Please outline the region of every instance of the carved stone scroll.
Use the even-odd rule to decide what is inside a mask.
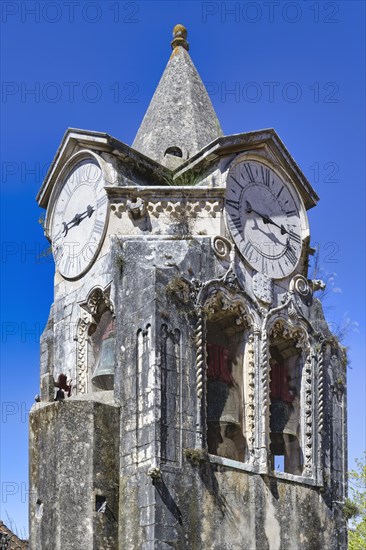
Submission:
[[[232,247],[231,243],[226,238],[217,236],[213,240],[213,248],[215,252],[216,256],[222,260],[229,260],[229,258]]]
[[[290,292],[292,292],[300,298],[299,302],[302,302],[308,306],[310,306],[312,302],[313,296],[313,289],[306,278],[299,274],[294,276],[290,283]]]

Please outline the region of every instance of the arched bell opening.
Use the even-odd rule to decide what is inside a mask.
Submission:
[[[111,310],[104,305],[106,304],[101,304],[99,310],[94,316],[94,321],[90,324],[88,332],[88,339],[89,343],[88,350],[88,365],[90,365],[90,384],[92,391],[100,391],[113,390],[114,386],[115,363],[116,361],[114,321]]]
[[[245,378],[246,348],[248,341],[248,327],[243,309],[239,304],[232,304],[229,308],[221,307],[227,298],[215,296],[216,303],[206,307],[206,410],[207,432],[207,447],[210,454],[238,461],[245,462],[248,458],[248,447],[246,438],[245,417]]]
[[[298,475],[302,475],[304,463],[303,451],[301,447],[302,435],[301,423],[303,364],[303,354],[297,340],[293,338],[288,338],[278,335],[271,339],[269,349],[270,381],[270,419],[269,423],[270,435],[270,453],[272,470]]]

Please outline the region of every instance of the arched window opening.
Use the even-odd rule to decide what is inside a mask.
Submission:
[[[206,348],[207,378],[206,393],[207,415],[207,442],[208,452],[215,455],[242,462],[246,461],[248,452],[245,435],[244,402],[244,371],[245,351],[247,334],[245,318],[240,308],[231,308],[231,311],[223,315],[224,308],[218,307],[210,310],[206,323]]]
[[[88,362],[91,366],[90,372],[91,374],[91,384],[93,391],[108,390],[113,390],[114,384],[115,358],[115,345],[114,320],[111,311],[105,307],[101,307],[102,311],[98,311],[97,315],[94,316],[95,322],[91,323],[89,330],[89,355]]]
[[[168,155],[168,154],[182,159],[183,155],[182,149],[176,146],[172,146],[167,148],[164,154],[164,156]]]
[[[277,338],[272,341],[269,349],[270,357],[270,446],[272,470],[298,475],[302,474],[304,460],[301,445],[301,394],[302,366],[303,362],[301,352],[295,340]]]

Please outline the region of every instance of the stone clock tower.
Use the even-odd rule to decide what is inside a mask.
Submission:
[[[105,133],[68,129],[37,197],[40,205],[46,209],[46,235],[50,239],[55,260],[54,301],[41,343],[41,391],[30,415],[30,546],[32,550],[117,550],[162,549],[233,550],[346,549],[346,523],[342,514],[346,485],[346,446],[345,355],[324,321],[321,305],[313,295],[323,282],[307,279],[310,239],[307,212],[319,198],[273,129],[224,136],[207,93],[189,55],[185,27],[175,26],[172,54],[131,148]]]

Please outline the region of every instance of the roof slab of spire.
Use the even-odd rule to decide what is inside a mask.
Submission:
[[[221,127],[205,87],[188,53],[187,30],[181,25],[176,25],[173,31],[172,53],[132,145],[134,149],[155,160],[172,168],[191,157],[205,146],[218,137],[222,135]]]

